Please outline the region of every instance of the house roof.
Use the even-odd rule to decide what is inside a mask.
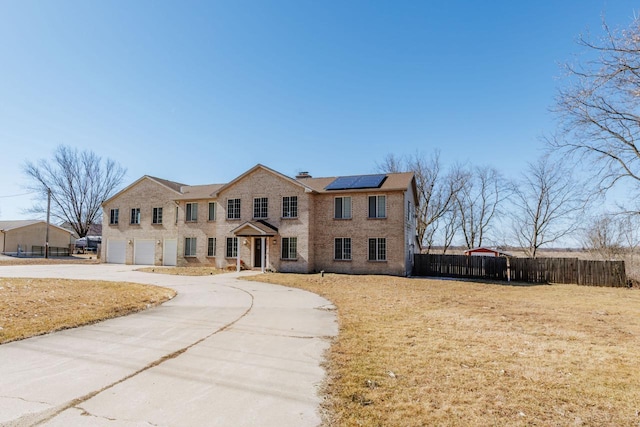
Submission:
[[[14,229],[28,226],[37,223],[42,222],[42,220],[9,220],[7,221],[0,221],[0,231],[9,231]]]
[[[175,200],[186,200],[207,199],[212,198],[214,194],[218,192],[220,188],[224,187],[224,184],[211,184],[207,185],[200,185],[190,186],[186,185],[181,188],[182,195],[175,198]]]
[[[139,183],[146,179],[151,180],[177,193],[177,194],[181,194],[181,188],[185,186],[184,184],[151,176],[145,175],[140,178],[117,193],[108,199],[102,202],[103,205],[108,203],[122,194],[135,186]]]
[[[315,178],[307,177],[295,179],[276,171],[261,164],[258,164],[226,184],[187,185],[147,175],[142,177],[119,192],[103,203],[107,203],[145,179],[149,179],[174,191],[176,195],[172,200],[197,200],[217,198],[220,193],[233,185],[257,170],[261,169],[304,189],[306,192],[323,193],[354,192],[391,191],[403,191],[412,185],[415,191],[415,185],[414,173],[410,172],[402,173],[391,173],[385,174],[386,178],[379,188],[350,189],[338,190],[326,190],[326,187],[339,177],[333,177]]]
[[[15,220],[11,221],[0,221],[0,232],[6,232],[25,227],[40,223],[46,224],[46,221],[42,220]],[[66,229],[56,225],[50,223],[50,226],[62,230],[71,234],[73,234],[72,232]]]
[[[357,192],[388,191],[395,191],[406,190],[411,185],[414,178],[414,172],[408,172],[404,173],[391,173],[385,174],[386,178],[379,188],[366,188],[352,189],[330,190],[326,190],[326,187],[339,177],[306,178],[299,179],[299,181],[310,187],[315,191],[319,193]]]
[[[163,185],[168,187],[174,190],[174,191],[181,192],[181,188],[187,184],[184,184],[155,177],[146,175],[148,176],[147,177],[158,182]]]
[[[472,253],[472,252],[489,253],[489,252],[493,253],[497,253],[498,255],[505,256],[512,256],[510,253],[504,252],[497,249],[490,248],[484,247],[478,247],[470,249],[464,251],[465,254]]]
[[[278,232],[278,228],[262,220],[257,220],[255,221],[248,221],[244,223],[232,230],[232,233],[238,236],[254,236],[258,235],[263,236],[275,236]]]
[[[258,169],[262,169],[292,183],[293,184],[302,187],[307,191],[311,192],[313,189],[306,185],[306,182],[302,182],[299,180],[294,179],[261,164],[257,164],[257,165],[240,175],[230,182],[224,185],[215,192],[212,196],[217,196],[221,192],[238,182]]]

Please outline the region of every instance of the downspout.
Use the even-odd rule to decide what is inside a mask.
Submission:
[[[261,258],[262,256],[261,268],[261,272],[265,274],[266,254],[267,249],[266,244],[266,237],[262,235],[261,240],[262,251]]]
[[[241,247],[239,239],[239,237],[236,237],[237,255],[237,272],[240,272],[241,270],[241,261],[240,257]]]

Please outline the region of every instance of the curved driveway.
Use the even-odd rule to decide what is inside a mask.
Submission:
[[[321,364],[323,353],[329,346],[329,338],[338,334],[335,313],[328,301],[312,293],[274,285],[237,280],[250,272],[201,277],[174,276],[136,272],[134,266],[112,265],[53,265],[49,266],[2,266],[0,272],[1,277],[52,277],[127,281],[172,287],[179,295],[162,305],[139,313],[61,332],[0,345],[0,426],[52,426],[314,426],[320,424],[318,388],[325,377]]]

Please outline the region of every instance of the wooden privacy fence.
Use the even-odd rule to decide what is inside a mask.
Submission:
[[[415,254],[413,276],[428,276],[483,279],[505,281],[510,280],[518,282],[537,283],[557,283],[593,286],[622,287],[627,286],[624,261],[601,261],[581,260],[574,258],[516,258],[455,255]]]

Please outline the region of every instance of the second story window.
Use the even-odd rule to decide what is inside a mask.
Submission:
[[[227,219],[240,219],[240,215],[241,201],[240,199],[230,199],[228,200],[227,209]]]
[[[253,217],[256,218],[267,218],[268,216],[268,198],[264,197],[260,198],[254,198],[254,212]]]
[[[163,209],[164,208],[161,207],[157,208],[153,208],[152,217],[152,223],[155,224],[162,224],[163,218]]]
[[[185,222],[196,222],[197,220],[198,208],[198,204],[196,203],[187,203],[186,206]]]
[[[335,197],[335,202],[334,219],[351,219],[351,197]]]
[[[215,221],[216,219],[216,203],[214,202],[209,202],[208,207],[208,220],[211,221]]]
[[[117,225],[119,222],[119,209],[117,208],[115,209],[111,209],[110,212],[110,224],[113,225]]]
[[[368,218],[386,218],[386,196],[382,195],[377,196],[369,196],[369,211]]]
[[[298,203],[297,196],[283,196],[282,217],[285,218],[297,218],[298,214]]]
[[[133,224],[140,224],[141,215],[140,214],[140,208],[134,208],[132,209],[131,210],[131,219],[130,223]]]

